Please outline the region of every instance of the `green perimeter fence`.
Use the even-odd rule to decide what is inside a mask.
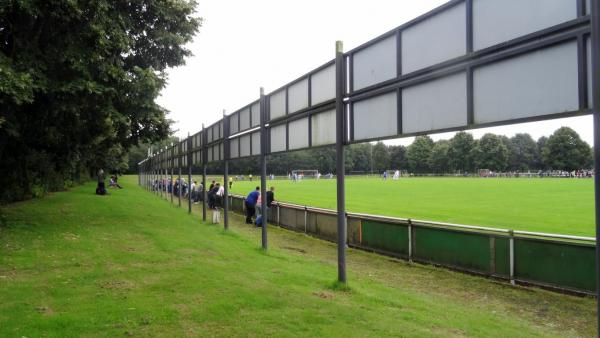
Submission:
[[[376,252],[418,262],[438,265],[469,272],[508,280],[512,283],[530,284],[562,290],[591,294],[595,292],[596,279],[595,266],[595,242],[593,238],[536,233],[395,218],[353,213],[347,213],[348,245],[352,247]],[[269,222],[285,228],[313,235],[323,239],[336,242],[337,236],[336,211],[283,203],[276,203],[269,211]],[[230,196],[230,209],[241,214],[244,210],[243,196]]]

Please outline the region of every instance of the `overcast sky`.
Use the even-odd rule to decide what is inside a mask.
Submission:
[[[224,110],[230,113],[257,99],[261,85],[268,93],[334,58],[335,40],[343,41],[345,50],[349,50],[446,2],[445,0],[311,0],[297,1],[257,0],[253,1],[233,0],[199,0],[198,15],[204,19],[204,23],[192,44],[188,46],[196,56],[187,59],[187,65],[169,71],[169,84],[163,91],[159,103],[170,111],[169,118],[175,121],[176,136],[184,137],[201,129],[202,123],[209,125],[221,118]],[[475,130],[471,131],[477,139],[487,131],[510,136],[522,132],[528,132],[536,139],[543,135],[548,135],[561,126],[568,126],[575,129],[587,143],[593,144],[592,117],[582,117]],[[412,138],[385,142],[392,144],[410,144]],[[434,140],[451,137],[453,133],[433,135]]]

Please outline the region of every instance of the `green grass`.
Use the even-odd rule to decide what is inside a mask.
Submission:
[[[586,236],[595,236],[594,226],[593,183],[592,179],[507,179],[453,178],[406,178],[396,181],[373,178],[347,178],[346,183],[346,207],[348,211],[361,213],[500,228],[518,230]],[[307,180],[297,183],[286,180],[267,182],[276,186],[276,198],[285,202],[331,209],[336,209],[336,180]],[[260,182],[239,181],[234,183],[232,193],[246,194]]]
[[[111,190],[111,196],[95,196],[93,183],[42,199],[12,205],[1,209],[0,242],[0,337],[147,336],[421,336],[494,336],[498,337],[521,336],[595,336],[595,302],[592,298],[563,295],[534,288],[513,287],[507,284],[429,266],[415,265],[373,254],[354,250],[348,250],[349,289],[336,283],[336,250],[333,244],[277,228],[269,228],[270,251],[259,250],[260,230],[242,225],[242,217],[231,214],[232,228],[226,232],[219,226],[203,224],[197,212],[191,215],[135,185],[135,177],[123,178],[124,190]]]

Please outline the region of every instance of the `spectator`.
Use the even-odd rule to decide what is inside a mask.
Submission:
[[[271,186],[269,191],[267,191],[266,196],[267,207],[270,208],[271,208],[274,201],[275,201],[274,194],[275,189],[274,186]]]
[[[122,189],[122,185],[121,187],[117,182],[117,177],[115,176],[111,176],[110,179],[109,183],[109,187],[115,187],[121,189]]]
[[[204,186],[202,182],[198,184],[197,189],[198,193],[196,203],[198,203],[200,201],[204,201]]]
[[[218,207],[222,207],[224,206],[223,202],[224,192],[224,186],[219,186],[221,185],[217,183],[218,191],[217,189],[216,196],[216,203]]]
[[[208,205],[209,209],[213,209],[216,208],[216,195],[219,189],[219,185],[217,182],[217,184],[213,186],[213,188],[208,191]]]
[[[189,198],[195,203],[196,202],[197,194],[196,189],[197,183],[194,179],[194,181],[192,181],[190,188],[190,194]]]
[[[98,171],[97,178],[98,182],[96,190],[96,194],[99,195],[106,195],[105,181],[104,183],[105,178],[103,169],[101,169]]]
[[[208,196],[208,205],[210,210],[211,208],[212,212],[212,218],[213,224],[219,223],[220,217],[219,211],[217,207],[217,192],[219,191],[220,185],[219,183],[216,183],[214,187],[209,191]]]
[[[253,224],[252,219],[255,213],[255,207],[257,203],[258,199],[260,195],[260,187],[256,187],[256,189],[248,194],[248,195],[245,200],[246,218],[246,224]]]

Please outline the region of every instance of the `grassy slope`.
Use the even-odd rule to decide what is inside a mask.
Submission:
[[[351,292],[333,291],[331,286],[336,274],[335,248],[332,244],[276,228],[270,228],[270,252],[266,254],[258,249],[260,231],[242,225],[240,216],[232,216],[233,228],[226,233],[217,226],[201,224],[198,214],[191,216],[135,186],[133,177],[122,180],[126,188],[105,197],[93,196],[93,183],[49,197],[4,208],[6,223],[0,229],[0,336],[183,336],[203,335],[286,336],[393,336],[594,336],[594,300],[556,294],[536,289],[524,289],[428,266],[413,265],[372,254],[350,250],[348,260]]]
[[[593,181],[588,179],[498,179],[448,178],[413,178],[396,181],[389,180],[385,182],[379,179],[351,178],[346,181],[346,195],[347,211],[428,220],[520,230],[588,236],[594,236],[593,189]],[[276,186],[277,192],[276,197],[282,201],[304,205],[335,209],[335,180],[323,180],[318,181],[308,180],[296,184],[289,181],[268,182]],[[258,182],[235,182],[232,192],[242,194],[249,192]]]

